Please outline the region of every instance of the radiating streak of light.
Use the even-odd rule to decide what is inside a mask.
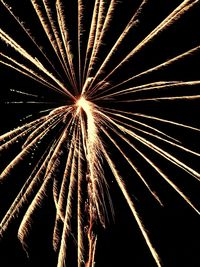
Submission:
[[[40,117],[40,118],[33,121],[29,123],[27,123],[12,130],[11,130],[0,136],[0,142],[5,142],[8,137],[8,139],[12,139],[12,138],[17,136],[19,134],[23,133],[23,131],[27,130],[28,128],[28,130],[32,127],[34,128],[36,126],[40,123],[42,123],[44,120],[45,122],[46,116],[42,116],[44,117]]]
[[[71,118],[65,128],[61,138],[62,138],[62,143],[64,144],[66,140],[67,135],[72,134],[73,137],[71,142],[70,145],[68,154],[65,166],[65,170],[64,170],[62,182],[59,190],[58,186],[58,182],[55,178],[54,181],[54,186],[53,191],[54,195],[54,199],[57,210],[57,215],[59,215],[58,217],[62,219],[63,223],[64,221],[64,213],[63,208],[64,210],[64,204],[63,206],[65,195],[65,191],[67,187],[67,181],[68,175],[70,171],[70,168],[73,155],[72,151],[74,151],[74,142],[76,141],[73,135],[74,131],[74,125],[73,127],[74,122],[74,118]]]
[[[2,53],[0,53],[1,56],[7,60],[11,62],[12,63],[7,63],[6,61],[0,60],[0,62],[6,66],[7,66],[26,76],[30,77],[31,79],[35,80],[44,85],[48,87],[48,88],[52,88],[52,89],[61,93],[64,94],[63,90],[60,88],[54,85],[47,80],[43,77],[31,69],[27,67],[23,64],[22,64],[15,60],[11,57],[9,57]]]
[[[45,16],[42,11],[40,6],[37,2],[36,0],[32,0],[31,2],[36,13],[47,37],[60,62],[62,67],[66,74],[69,79],[71,78],[65,68],[65,66],[63,62],[63,52],[56,28],[50,13],[50,11],[48,7],[48,3],[44,1],[43,2],[44,7],[46,12],[47,18]]]
[[[95,0],[94,9],[92,17],[90,29],[87,45],[85,59],[83,70],[83,76],[82,80],[84,81],[87,80],[87,72],[91,56],[92,53],[95,40],[97,25],[98,15],[99,3],[100,5],[100,0]]]
[[[65,213],[65,217],[62,235],[61,240],[60,248],[58,258],[58,267],[61,267],[65,265],[66,263],[66,257],[67,241],[67,237],[69,236],[71,228],[71,224],[70,221],[72,212],[72,208],[73,194],[75,190],[75,187],[77,182],[75,177],[77,170],[76,171],[77,163],[77,142],[75,142],[74,146],[75,146],[74,150],[74,154],[72,158],[71,168],[69,180],[69,186],[68,191],[66,208]]]
[[[132,113],[133,116],[145,118],[152,120],[155,120],[161,122],[170,124],[174,126],[182,127],[188,129],[196,131],[200,131],[200,129],[198,128],[193,127],[189,125],[184,124],[176,122],[176,121],[169,120],[158,117],[146,115],[147,114],[137,113]]]
[[[21,209],[25,203],[28,207],[30,201],[29,198],[34,195],[35,190],[42,184],[43,180],[41,177],[42,176],[51,157],[51,155],[53,151],[54,146],[52,143],[45,151],[41,157],[39,161],[33,171],[28,178],[20,191],[11,206],[2,220],[0,226],[0,235],[2,236],[3,234],[7,229],[9,225],[13,218],[14,217],[19,213]]]
[[[198,95],[193,95],[177,96],[161,97],[154,97],[148,98],[144,98],[129,100],[119,101],[121,100],[116,100],[116,102],[130,102],[128,103],[137,102],[153,101],[168,100],[166,101],[181,100],[192,100],[199,99],[200,97],[199,93]]]
[[[84,96],[88,87],[90,84],[93,78],[94,77],[88,77],[84,83],[83,87],[82,88],[81,95]]]
[[[57,13],[58,23],[60,30],[61,35],[63,44],[64,44],[65,52],[68,62],[72,81],[73,83],[73,88],[76,94],[77,92],[78,94],[78,87],[77,80],[75,72],[75,67],[74,67],[72,50],[70,42],[69,34],[66,23],[65,18],[62,1],[61,0],[57,0],[56,3],[56,9]]]
[[[1,151],[8,148],[9,146],[18,142],[19,142],[19,140],[26,137],[26,135],[31,133],[31,137],[35,129],[39,129],[41,126],[42,124],[43,126],[46,120],[46,117],[41,117],[41,118],[25,125],[17,128],[17,129],[12,130],[9,132],[1,136],[0,142],[2,142],[2,144],[0,146],[0,151]],[[28,140],[30,137],[30,136],[26,139]]]
[[[35,210],[39,207],[41,203],[44,199],[45,198],[47,189],[49,185],[52,181],[50,178],[51,177],[45,177],[45,179],[41,186],[39,190],[36,194],[33,200],[29,206],[22,220],[18,230],[18,238],[24,247],[26,247],[26,238],[28,235],[31,224],[33,214]]]
[[[144,90],[147,89],[147,90],[152,88],[156,88],[162,86],[162,85],[165,86],[172,85],[180,82],[182,81],[155,81],[157,82],[153,82],[140,85],[135,86],[130,88],[126,88],[113,93],[108,93],[113,87],[108,88],[106,91],[106,95],[101,95],[104,93],[102,92],[101,92],[95,95],[95,100],[106,99],[106,98],[110,99],[110,96],[114,96],[120,94],[127,93],[125,92],[129,93],[129,89],[132,93],[132,91]]]
[[[84,30],[83,21],[83,13],[84,7],[83,0],[78,0],[78,57],[79,73],[79,91],[81,90],[82,86],[82,65],[81,60],[82,44],[82,35]]]
[[[106,191],[110,206],[112,212],[112,203],[111,203],[107,186],[107,183],[103,175],[103,171],[100,163],[101,161],[101,153],[100,148],[101,140],[98,134],[98,129],[97,124],[101,124],[101,119],[96,112],[96,106],[83,98],[78,101],[78,112],[81,112],[81,107],[86,114],[87,118],[87,127],[86,129],[84,121],[81,115],[81,125],[83,140],[83,146],[85,151],[86,159],[88,163],[89,169],[89,179],[88,183],[90,183],[91,188],[91,192],[92,200],[90,201],[94,202],[95,208],[98,215],[98,218],[103,226],[105,226],[105,214],[107,213],[105,205],[104,196],[104,191]],[[105,186],[103,191],[103,185]]]
[[[123,125],[128,128],[134,129],[138,131],[146,134],[147,135],[154,137],[156,139],[158,139],[175,147],[185,151],[186,152],[190,153],[198,157],[200,157],[200,153],[198,153],[186,147],[173,142],[159,136],[146,131],[142,130],[138,128],[128,124],[129,123],[125,123],[117,119],[115,119],[113,120],[120,124],[120,122],[122,126]],[[117,114],[114,115],[117,116]],[[123,117],[122,115],[121,117]],[[128,119],[127,117],[126,119]]]
[[[117,169],[107,152],[104,148],[103,146],[102,149],[104,155],[113,174],[128,204],[128,205],[132,212],[134,217],[143,236],[155,261],[158,267],[162,267],[161,262],[159,257],[150,240],[148,236],[148,234],[144,227],[142,222],[138,214],[134,203],[131,199],[128,193],[124,182],[118,173]]]
[[[88,255],[88,259],[85,265],[87,267],[94,266],[94,259],[96,247],[97,236],[93,233],[92,228],[94,221],[92,220],[96,219],[94,217],[95,215],[93,214],[94,212],[92,203],[89,203],[89,227],[87,235],[88,239],[89,247]]]
[[[107,113],[113,116],[121,117],[122,118],[129,121],[149,129],[154,131],[155,132],[156,132],[161,135],[166,137],[171,140],[175,141],[176,143],[180,143],[180,141],[171,136],[167,134],[162,131],[161,131],[156,128],[151,126],[146,123],[141,122],[137,120],[131,118],[126,115],[131,115],[127,112],[121,112],[121,113],[120,115],[119,110],[112,109],[111,111],[105,111],[105,113]],[[115,114],[111,113],[114,111],[115,111]],[[130,125],[128,126],[132,128],[132,126]],[[149,131],[148,133],[150,133]]]
[[[167,67],[172,64],[177,62],[178,61],[183,59],[188,56],[190,56],[194,53],[199,51],[200,50],[200,46],[197,46],[193,48],[170,59],[165,61],[164,62],[142,72],[135,75],[130,78],[111,87],[107,90],[107,92],[127,83],[143,76],[151,73],[155,71],[157,71],[163,68]]]
[[[47,16],[49,23],[50,26],[49,27],[52,31],[52,33],[55,39],[55,42],[54,42],[56,46],[57,55],[59,55],[60,53],[61,57],[60,60],[62,64],[65,63],[64,57],[65,58],[64,52],[62,47],[62,43],[60,38],[56,23],[55,24],[55,20],[52,15],[51,9],[47,0],[42,0]],[[44,17],[41,12],[41,19],[44,18]],[[67,66],[64,66],[64,71],[66,67]],[[52,41],[49,38],[50,42]],[[68,75],[68,72],[67,73]],[[69,76],[68,77],[69,79]]]
[[[99,148],[101,141],[98,135],[98,133],[97,122],[101,123],[96,115],[95,109],[95,105],[88,101],[83,98],[81,98],[78,102],[80,106],[78,106],[78,113],[79,111],[80,113],[82,109],[86,114],[87,118],[87,134],[85,129],[84,128],[83,122],[82,125],[82,132],[85,133],[83,137],[85,139],[84,141],[86,145],[85,147],[86,153],[86,157],[88,164],[90,172],[90,180],[92,187],[93,195],[93,199],[96,206],[98,215],[103,226],[104,224],[104,215],[103,217],[100,210],[104,210],[103,204],[101,200],[99,199],[101,198],[97,188],[101,186],[102,182],[105,182],[104,178],[103,180],[103,175],[97,175],[103,172],[102,171],[99,159],[99,155],[101,155]]]
[[[99,40],[98,41],[98,45],[97,43],[96,48],[93,57],[90,59],[94,60],[91,62],[91,70],[93,67],[94,64],[95,66],[95,60],[97,57],[99,51],[102,45],[104,36],[105,34],[108,30],[111,20],[112,20],[115,8],[118,3],[117,1],[113,0],[111,0],[108,9],[107,14],[106,14],[102,29],[100,32]]]
[[[37,123],[33,126],[28,128],[17,134],[16,134],[12,137],[9,136],[9,140],[4,140],[3,144],[0,145],[0,151],[2,154],[2,151],[8,149],[11,145],[15,144],[20,141],[19,140],[23,138],[27,135],[38,126],[41,124]],[[1,177],[0,179],[1,181]]]
[[[153,90],[154,91],[165,90],[179,87],[188,86],[199,85],[200,83],[200,81],[199,80],[195,80],[193,81],[183,81],[165,82],[157,82],[145,85],[137,86],[134,87],[121,90],[114,93],[107,94],[104,96],[95,98],[95,100],[105,99],[108,97],[119,96],[123,95],[132,94],[140,92],[144,92]],[[155,83],[155,87],[154,85]]]
[[[40,96],[38,95],[33,94],[18,90],[14,89],[11,88],[10,91],[15,93],[24,95],[32,97],[36,97],[37,98]]]
[[[110,135],[105,129],[104,127],[102,130],[106,135],[112,142],[117,149],[119,150],[121,154],[128,164],[129,164],[136,174],[141,180],[152,196],[158,201],[161,206],[164,206],[162,202],[158,196],[155,192],[156,191],[152,190],[150,186],[147,182],[144,177],[141,173],[136,166],[128,156],[126,156],[126,155],[117,143]],[[119,133],[118,134],[119,136]]]
[[[169,135],[168,135],[162,131],[158,130],[157,128],[153,127],[150,125],[146,123],[138,121],[139,114],[137,117],[137,114],[129,112],[123,111],[121,111],[117,109],[104,108],[102,109],[106,115],[107,112],[108,114],[118,116],[125,119],[140,125],[150,129],[170,139],[176,142],[176,143],[180,143],[180,141]],[[127,116],[136,116],[137,118],[137,120],[133,119]],[[200,131],[198,128],[193,128],[196,129],[199,131]],[[112,113],[115,112],[115,114]],[[141,116],[142,118],[142,115]]]
[[[78,178],[77,185],[77,237],[78,253],[77,251],[78,256],[77,263],[78,267],[81,267],[84,260],[84,244],[83,246],[84,240],[84,234],[83,217],[83,212],[81,208],[81,204],[83,203],[83,199],[82,184],[84,178],[83,175],[84,175],[82,169],[83,171],[82,160],[82,150],[81,137],[79,132],[79,145],[78,152],[79,150],[78,156],[78,160],[77,167],[78,173],[77,180]]]
[[[116,52],[119,49],[120,45],[126,37],[128,35],[129,31],[133,29],[133,27],[137,26],[138,24],[138,19],[137,19],[142,10],[145,5],[149,0],[143,0],[143,1],[138,8],[134,13],[130,20],[126,26],[123,30],[121,34],[116,41],[106,57],[96,73],[93,81],[89,89],[90,89],[88,93],[91,94],[92,94],[95,89],[95,85],[93,88],[92,85],[98,76],[98,75],[102,73],[105,67],[112,57]],[[111,8],[109,16],[106,17],[106,21],[100,38],[103,38],[103,36],[109,25],[109,23],[112,18],[111,14],[113,9],[116,4],[116,2],[112,0],[110,6]],[[98,48],[101,44],[101,42],[99,42],[99,45]]]
[[[97,236],[92,240],[92,242],[91,255],[90,253],[91,257],[90,255],[91,260],[86,263],[86,267],[88,266],[89,267],[89,266],[94,267],[95,265],[95,254],[96,250]]]
[[[58,102],[54,102],[42,101],[38,102],[40,101],[11,101],[7,102],[4,102],[4,104],[41,104],[39,105],[44,104],[50,105],[53,104],[58,104]]]
[[[152,150],[174,164],[175,165],[179,167],[187,172],[191,175],[198,180],[200,180],[200,174],[196,171],[175,157],[171,154],[160,148],[152,142],[151,142],[144,138],[136,134],[126,130],[127,133],[129,133],[129,135],[133,137],[139,141],[144,144]]]
[[[0,176],[0,180],[3,181],[11,171],[19,162],[23,160],[24,156],[28,154],[30,151],[34,151],[32,150],[37,147],[37,143],[41,141],[41,139],[51,130],[51,126],[52,128],[60,121],[56,121],[54,125],[54,123],[46,129],[43,129],[38,135],[34,136],[34,139],[18,154],[8,165],[3,171]]]
[[[61,183],[60,190],[58,189],[56,184],[56,180],[54,178],[54,196],[56,197],[55,201],[56,205],[56,216],[54,228],[53,239],[53,246],[55,251],[58,251],[59,249],[61,236],[59,228],[60,230],[59,224],[61,220],[63,224],[64,223],[65,217],[64,205],[65,201],[66,191],[70,170],[72,159],[75,152],[74,145],[75,140],[73,135],[72,141],[70,145],[69,150],[67,157],[65,168],[63,175],[63,178]]]
[[[42,185],[36,195],[31,204],[26,212],[19,228],[18,234],[19,238],[22,243],[22,245],[25,241],[26,236],[28,233],[28,229],[30,225],[31,219],[31,218],[37,207],[38,206],[39,206],[43,199],[46,193],[47,187],[51,182],[52,184],[52,178],[55,174],[57,170],[57,165],[59,162],[61,149],[66,140],[65,139],[65,131],[58,140],[51,157],[48,162],[47,165],[44,176],[44,181]]]
[[[58,124],[62,119],[63,114],[57,114],[59,115],[55,115],[50,118],[47,118],[47,120],[33,131],[32,132],[26,140],[23,145],[22,148],[24,148],[32,142],[38,135],[39,134],[47,129],[48,130],[51,125],[51,127]]]
[[[92,70],[94,66],[93,66],[95,62],[95,58],[97,53],[97,50],[99,46],[99,43],[100,39],[104,24],[106,17],[106,2],[105,0],[101,0],[99,6],[98,15],[96,31],[95,36],[94,43],[91,56],[90,59],[87,73],[86,78],[86,79],[90,76],[91,70]]]
[[[134,150],[135,151],[152,167],[153,167],[158,174],[175,190],[193,209],[195,211],[199,214],[200,214],[200,212],[194,205],[190,200],[180,189],[175,183],[171,181],[168,176],[164,174],[164,173],[161,169],[157,167],[157,165],[152,162],[146,155],[139,150],[131,143],[130,144],[130,140],[125,137],[117,131],[114,132],[124,141],[131,146]],[[110,138],[111,138],[109,134],[108,136]]]
[[[107,74],[105,78],[102,79],[105,81],[109,80],[108,79],[115,71],[123,66],[125,62],[126,62],[131,58],[157,36],[161,33],[161,31],[165,30],[177,20],[187,11],[191,8],[197,3],[198,3],[198,0],[192,0],[194,1],[189,0],[185,0],[173,11],[149,34],[126,56],[109,74]],[[95,88],[95,90],[99,89],[98,84]]]
[[[37,58],[33,58],[30,54],[17,43],[7,34],[1,29],[0,30],[0,37],[4,42],[10,46],[20,54],[34,65],[45,74],[55,82],[71,99],[75,99],[75,98],[66,88],[62,82],[61,82],[51,73],[47,70]]]
[[[50,112],[55,108],[51,107],[53,108],[50,108],[42,110],[39,111],[40,114]]]
[[[182,169],[186,172],[188,173],[199,181],[200,179],[200,174],[196,171],[181,161],[177,158],[172,155],[171,153],[167,152],[163,149],[159,147],[152,142],[151,142],[137,134],[131,131],[119,124],[114,122],[111,118],[100,112],[101,116],[105,118],[106,120],[110,122],[114,125],[121,131],[126,133],[130,136],[134,138],[138,141],[143,144],[150,149],[158,154],[162,157],[171,162],[176,166]]]
[[[125,119],[126,120],[130,122],[130,121],[136,124],[140,124],[139,125],[152,130],[170,139],[175,141],[176,143],[179,142],[179,141],[168,135],[160,131],[155,128],[143,123],[139,122],[136,120],[130,118],[126,116],[122,115],[118,113],[113,114],[110,112],[105,112],[111,115],[109,116],[114,116]],[[120,123],[124,125],[126,125],[127,129],[130,128],[144,133],[164,141],[165,139],[166,143],[168,140],[161,137],[148,131],[142,129],[132,125],[130,125],[127,123],[123,122],[119,119],[114,118],[114,121]]]
[[[54,19],[52,16],[50,7],[47,0],[43,0],[43,2],[47,15],[52,31],[55,38],[57,53],[57,55],[66,74],[71,84],[74,85],[74,82],[72,78],[72,74],[70,72],[69,64],[67,60],[67,56],[64,49],[62,39],[61,41],[62,35],[62,31],[58,29]],[[60,26],[59,22],[58,24],[58,28]],[[44,15],[41,19],[45,18]],[[41,15],[42,16],[42,12]]]
[[[34,38],[31,34],[29,30],[25,27],[23,22],[19,20],[19,19],[14,13],[12,10],[12,9],[8,4],[3,1],[5,0],[1,0],[1,2],[5,7],[9,13],[10,13],[20,26],[26,34],[34,44],[39,50],[41,53],[51,66],[59,77],[61,78],[60,74],[58,72],[55,68],[54,65],[47,56],[43,50],[38,44]]]
[[[53,159],[56,171],[57,166],[59,163],[59,158],[61,158],[62,153],[63,155],[62,149],[66,144],[66,139],[67,135],[69,132],[69,126],[71,125],[72,119],[71,119],[68,124],[64,129],[63,133],[61,135],[58,146],[56,149],[56,153],[54,155],[54,159]],[[56,205],[57,212],[64,223],[64,215],[61,208],[62,207],[62,203],[60,203],[60,197],[64,196],[64,191],[61,190],[60,193],[58,189],[56,177],[54,177],[53,192],[55,205]],[[67,177],[67,166],[69,171],[69,161],[71,158],[71,153],[69,153],[69,156],[68,156],[63,179],[66,179]],[[71,143],[70,149],[72,148],[72,144]],[[61,197],[61,202],[63,201]],[[58,162],[58,164],[55,163]],[[66,191],[66,186],[65,189]]]

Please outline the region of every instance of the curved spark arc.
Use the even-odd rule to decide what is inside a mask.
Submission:
[[[3,58],[2,63],[62,94],[65,99],[70,99],[70,105],[62,106],[54,109],[47,115],[7,133],[0,137],[1,144],[0,151],[8,150],[18,140],[23,140],[21,151],[7,166],[2,172],[0,178],[3,183],[15,167],[20,163],[35,149],[39,149],[39,144],[56,128],[59,132],[52,139],[38,162],[0,224],[0,236],[8,229],[13,217],[20,213],[21,209],[26,209],[18,231],[18,237],[26,250],[26,242],[32,221],[33,215],[44,200],[49,190],[52,190],[56,213],[53,237],[53,246],[58,255],[58,267],[66,266],[69,241],[71,237],[77,245],[77,267],[93,267],[95,263],[95,254],[97,239],[96,225],[106,226],[107,215],[106,198],[110,199],[107,180],[103,172],[103,160],[107,163],[132,212],[134,217],[152,255],[158,267],[163,266],[143,224],[136,206],[131,197],[119,172],[112,155],[108,151],[101,136],[106,136],[118,151],[151,194],[161,206],[165,205],[153,189],[135,163],[123,150],[122,144],[117,142],[112,135],[116,134],[121,141],[125,143],[161,176],[164,180],[170,186],[199,214],[199,210],[172,179],[167,176],[153,161],[132,142],[132,138],[151,151],[200,181],[200,174],[186,163],[165,148],[156,144],[155,140],[161,141],[186,153],[199,157],[199,153],[185,146],[177,139],[147,122],[139,121],[144,118],[200,132],[197,128],[174,121],[144,114],[113,109],[109,107],[109,103],[123,103],[162,100],[193,100],[199,98],[199,93],[163,96],[162,92],[171,88],[178,92],[178,87],[199,85],[199,80],[193,81],[157,81],[123,89],[120,86],[137,78],[167,66],[199,50],[198,46],[149,69],[137,74],[118,84],[110,85],[108,81],[118,68],[124,67],[125,63],[196,4],[198,1],[185,0],[176,8],[134,48],[99,82],[98,79],[107,64],[123,42],[131,29],[138,25],[139,16],[149,0],[142,1],[104,59],[102,64],[98,68],[97,59],[105,34],[110,28],[117,1],[111,0],[108,5],[105,1],[95,0],[93,5],[94,11],[92,15],[84,59],[82,59],[82,34],[84,30],[83,12],[85,7],[84,1],[78,0],[77,5],[77,54],[73,56],[64,4],[62,0],[55,0],[54,13],[51,12],[51,6],[49,0],[31,0],[33,7],[47,36],[60,64],[66,75],[65,80],[54,67],[52,72],[48,70],[39,58],[33,56],[2,29],[0,29],[0,39],[13,49],[36,68],[38,72],[8,55],[1,53]],[[159,97],[145,97],[145,93],[159,92]],[[76,71],[74,56],[78,57],[78,76]],[[19,24],[37,46],[24,26],[17,20]],[[64,157],[65,161],[64,169],[60,166]],[[5,1],[1,1],[4,6],[10,11]],[[77,227],[74,232],[74,215]],[[96,73],[91,77],[96,65],[97,69]],[[69,83],[72,87],[73,91],[65,85]],[[119,99],[128,95],[131,99]],[[101,99],[107,106],[101,107]],[[139,91],[144,97],[137,97]],[[74,207],[75,197],[78,205]],[[16,19],[14,14],[11,10],[11,15]],[[112,212],[112,202],[110,208]]]

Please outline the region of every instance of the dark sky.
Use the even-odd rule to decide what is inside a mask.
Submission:
[[[165,206],[160,207],[148,192],[131,173],[108,141],[107,148],[120,167],[121,172],[128,180],[127,187],[154,245],[162,260],[164,267],[196,267],[200,266],[199,253],[199,242],[200,238],[199,223],[199,216],[164,182],[142,161],[133,154],[132,157],[155,187]],[[96,267],[152,267],[156,266],[136,223],[119,189],[113,180],[111,172],[105,163],[105,175],[108,179],[115,212],[114,221],[111,217],[106,230],[99,228],[96,256]],[[40,267],[45,266],[56,267],[56,256],[52,248],[51,241],[55,212],[51,192],[49,198],[44,202],[35,219],[28,243],[28,259],[16,237],[17,229],[20,219],[14,219],[9,232],[5,235],[0,244],[1,267]],[[113,85],[139,72],[162,62],[200,44],[199,25],[200,6],[198,4],[171,27],[152,42],[141,52],[110,77]],[[68,99],[63,99],[60,95],[48,89],[4,66],[0,66],[0,77],[1,133],[22,123],[20,119],[30,114],[35,118],[40,110],[52,107],[52,104],[14,104],[4,104],[9,101],[28,101],[29,98],[10,91],[12,88],[39,95],[38,99],[52,102],[56,99],[55,107],[62,104]],[[146,114],[175,120],[199,128],[199,101],[178,101],[128,104],[118,103],[113,100],[96,103],[102,106],[112,108],[117,108],[133,112],[142,112]],[[124,57],[141,40],[182,1],[158,1],[150,0],[142,14],[141,12],[140,22],[135,30],[129,34],[126,41],[107,67],[106,71],[110,71],[119,59]],[[133,86],[163,80],[180,80],[185,81],[198,80],[200,76],[199,71],[200,53],[198,52],[192,56],[180,61],[168,68],[144,77],[128,85]],[[12,1],[8,2],[19,17],[24,20],[31,33],[39,40],[58,71],[62,72],[61,68],[37,19],[28,0]],[[179,184],[197,207],[199,207],[199,183],[195,178],[166,162],[161,158],[139,146],[143,150]],[[112,28],[105,37],[104,49],[99,53],[100,58],[97,65],[109,50],[123,27],[140,1],[123,0],[120,7],[116,8],[116,14],[111,24]],[[33,45],[2,5],[0,5],[0,26],[33,55],[40,58],[39,54]],[[0,185],[0,197],[1,217],[3,215],[16,192],[20,186],[19,180],[26,177],[26,167],[20,167],[6,184]],[[199,133],[172,126],[158,125],[159,129],[173,135],[190,148],[199,151]],[[69,28],[73,40],[77,40],[74,30],[76,26],[75,1],[67,1],[66,7],[72,10],[69,14]],[[198,158],[173,150],[175,154],[197,170],[200,170]],[[17,152],[13,150],[5,155],[0,153],[1,167]],[[12,54],[9,47],[0,42],[1,51]],[[88,12],[84,22],[87,27],[90,20],[91,12]],[[86,44],[88,30],[83,35],[83,49]],[[183,86],[178,94],[184,94],[188,88]],[[196,86],[189,89],[196,93],[200,89]],[[92,1],[87,3],[87,8],[91,11]],[[75,56],[77,51],[74,44],[74,52]],[[76,266],[71,263],[70,267]],[[46,62],[42,57],[45,66]]]

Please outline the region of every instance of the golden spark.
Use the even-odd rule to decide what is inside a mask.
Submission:
[[[118,71],[124,68],[127,63],[132,60],[150,44],[179,20],[188,12],[197,6],[198,0],[184,0],[170,12],[133,47],[128,42],[128,48],[119,60],[115,58],[129,35],[137,29],[143,13],[150,0],[141,0],[139,4],[116,37],[110,44],[108,51],[104,52],[106,36],[113,31],[113,23],[116,19],[115,12],[123,2],[115,0],[108,1],[102,0],[91,1],[92,14],[87,13],[87,1],[77,0],[77,21],[72,31],[69,21],[70,15],[63,0],[58,0],[53,4],[48,0],[31,0],[32,7],[48,40],[55,54],[59,70],[55,66],[53,62],[5,0],[1,0],[1,4],[15,20],[26,36],[31,40],[36,50],[30,53],[27,46],[18,42],[4,29],[0,27],[0,40],[8,46],[6,52],[0,51],[0,63],[1,63],[36,81],[46,88],[56,91],[58,95],[63,97],[63,105],[57,104],[56,108],[51,108],[43,116],[16,128],[0,136],[0,150],[2,154],[20,140],[23,144],[20,151],[7,165],[0,175],[0,182],[4,182],[16,167],[36,151],[40,151],[40,144],[45,142],[45,149],[33,167],[23,186],[0,223],[0,236],[4,235],[14,218],[25,208],[22,220],[18,230],[18,237],[25,249],[34,215],[45,198],[50,187],[53,194],[56,213],[53,235],[53,246],[58,255],[58,267],[66,267],[69,241],[72,236],[77,245],[77,267],[94,267],[97,236],[96,225],[106,227],[108,209],[106,201],[113,214],[113,208],[107,178],[104,172],[104,164],[110,170],[128,205],[157,266],[161,267],[162,263],[157,252],[141,219],[135,202],[123,176],[115,156],[108,150],[109,146],[114,148],[118,156],[126,162],[126,167],[131,170],[160,206],[164,206],[163,202],[144,172],[138,166],[137,161],[125,151],[124,146],[128,149],[157,174],[165,182],[196,212],[200,214],[199,210],[177,183],[159,165],[145,150],[160,157],[199,181],[200,173],[192,167],[173,151],[174,150],[200,158],[199,152],[183,145],[176,137],[159,127],[159,124],[192,131],[199,133],[199,128],[159,116],[133,111],[132,104],[161,101],[199,100],[200,92],[195,86],[199,86],[200,80],[185,81],[160,79],[143,83],[134,83],[137,79],[146,77],[150,74],[154,73],[190,56],[200,50],[200,46],[191,47],[187,50],[166,59],[136,73],[130,71],[126,78],[117,75]],[[43,102],[37,101],[37,95],[13,89],[12,92],[35,99],[26,103],[52,104],[48,100]],[[20,102],[7,101],[7,104],[15,104]],[[51,135],[56,128],[57,135]],[[86,24],[85,16],[88,16]]]

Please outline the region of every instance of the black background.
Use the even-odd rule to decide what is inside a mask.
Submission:
[[[165,267],[196,267],[200,265],[199,254],[199,217],[169,186],[162,182],[158,182],[157,189],[165,205],[161,208],[152,197],[137,184],[133,184],[129,191],[136,202],[136,206]],[[110,189],[115,211],[115,220],[111,218],[105,230],[100,229],[97,245],[96,258],[96,267],[121,266],[150,267],[156,266],[133,217],[119,189],[112,180],[110,171],[105,166],[105,174],[110,182]],[[36,218],[30,234],[28,253],[29,257],[24,252],[16,236],[19,220],[15,219],[9,232],[2,238],[0,251],[1,259],[1,266],[6,267],[17,266],[21,267],[26,266],[56,266],[56,257],[51,244],[52,232],[55,213],[51,193],[44,203]],[[176,55],[200,44],[199,23],[200,6],[197,4],[168,30],[164,32],[132,60],[111,77],[113,84],[130,76],[130,72],[134,74],[166,59]],[[41,100],[53,101],[56,97],[56,106],[63,104],[66,100],[54,92],[49,93],[48,89],[4,66],[1,66],[0,82],[1,98],[1,133],[21,124],[20,120],[31,113],[35,119],[41,109],[53,107],[49,104],[4,104],[9,101],[30,100],[23,96],[10,92],[10,88],[38,94]],[[197,100],[193,101],[158,102],[130,105],[122,108],[136,112],[142,112],[146,114],[155,115],[199,127],[199,104]],[[160,21],[182,1],[150,1],[141,17],[141,22],[136,31],[129,36],[123,47],[110,64],[108,69],[115,65],[118,58],[122,57],[154,28]],[[168,68],[134,82],[138,85],[157,80],[199,80],[199,52],[181,61]],[[54,55],[31,7],[30,1],[22,0],[9,2],[20,17],[27,22],[27,26],[30,30],[43,45],[47,53],[59,68],[59,64],[54,61]],[[182,184],[185,191],[192,201],[198,206],[199,202],[199,184],[194,178],[175,168],[170,164],[164,162],[158,157],[153,156],[165,170]],[[118,33],[140,1],[129,1],[124,0],[116,11],[116,16],[112,25],[113,29],[106,38],[110,45],[105,45],[102,56],[115,40]],[[0,25],[6,31],[18,42],[35,56],[35,48],[1,4],[0,11]],[[19,183],[18,179],[25,179],[25,167],[14,175],[6,184],[2,185],[0,201],[1,209],[1,217],[9,205]],[[160,127],[177,137],[189,147],[199,151],[199,134],[194,132],[171,127],[167,128],[165,125]],[[194,157],[185,157],[189,165],[199,170],[199,161]],[[148,168],[143,171],[152,179],[157,178]],[[107,103],[97,103],[101,105],[116,107],[115,101]],[[1,50],[6,52],[11,50],[1,42]],[[71,29],[73,29],[75,18],[71,17]],[[122,169],[125,175],[130,176],[127,169]],[[67,5],[75,5],[73,1],[68,1]],[[109,147],[111,154],[114,148]],[[197,86],[194,90],[199,90]]]

